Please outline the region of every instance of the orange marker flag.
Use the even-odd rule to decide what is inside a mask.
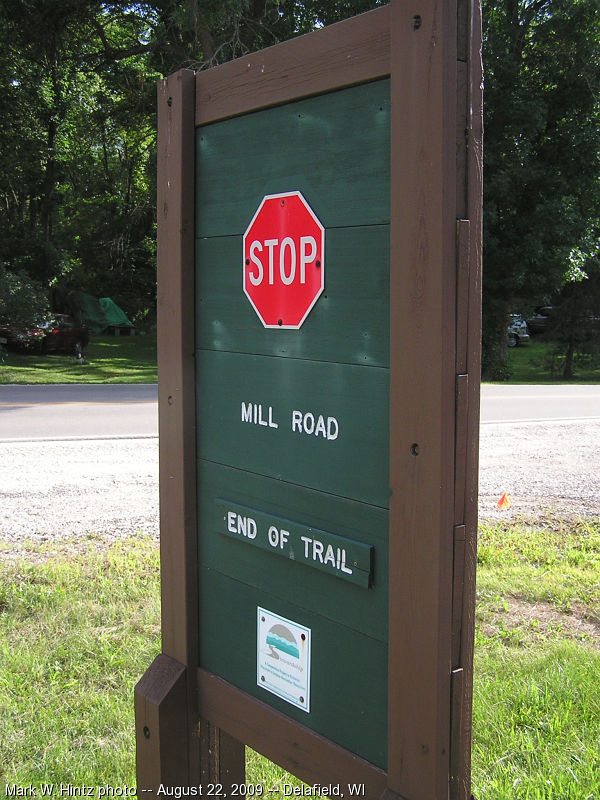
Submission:
[[[505,492],[499,500],[497,505],[500,510],[504,510],[509,509],[512,505],[512,503],[509,495]]]

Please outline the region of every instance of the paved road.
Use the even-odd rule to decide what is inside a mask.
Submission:
[[[15,555],[23,552],[27,541],[53,542],[77,536],[81,549],[89,548],[88,533],[93,532],[106,540],[139,532],[158,536],[158,459],[156,386],[14,387],[0,386],[0,463],[3,467],[0,512],[0,540],[8,543]],[[597,416],[599,387],[535,387],[483,386],[483,423],[480,438],[479,509],[481,519],[536,518],[547,512],[564,518],[600,515],[600,418],[577,421],[575,415]],[[514,503],[509,511],[498,511],[497,500],[507,491]],[[556,420],[557,414],[567,421],[509,422],[509,418],[530,420],[533,414]]]
[[[56,441],[73,439],[157,437],[158,433],[157,385],[88,385],[37,386],[0,386],[0,441],[30,441],[41,440]],[[482,385],[481,424],[600,420],[600,385],[565,386],[561,385]]]
[[[128,385],[110,384],[85,384],[49,386],[0,386],[0,442],[13,441],[59,441],[83,439],[156,437],[158,433],[157,386],[153,384]]]
[[[501,423],[566,421],[573,420],[600,420],[600,385],[488,385],[481,386],[481,420],[482,424]]]

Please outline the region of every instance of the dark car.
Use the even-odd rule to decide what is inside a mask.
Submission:
[[[80,355],[89,342],[89,330],[83,325],[78,324],[72,316],[57,314],[49,321],[38,326],[26,327],[9,326],[0,331],[0,339],[6,339],[6,346],[10,349],[41,353],[62,352]]]
[[[544,306],[536,308],[534,315],[527,319],[526,322],[530,333],[535,334],[544,333],[549,327],[553,310],[553,306]]]

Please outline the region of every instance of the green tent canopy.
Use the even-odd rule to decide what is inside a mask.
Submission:
[[[121,328],[126,327],[134,327],[122,309],[110,298],[103,298],[99,299],[80,291],[72,291],[66,296],[66,301],[73,315],[79,319],[94,333],[99,334],[111,327]]]
[[[99,299],[99,303],[104,313],[105,317],[108,321],[108,326],[129,327],[134,327],[127,317],[125,313],[111,298],[106,297]]]

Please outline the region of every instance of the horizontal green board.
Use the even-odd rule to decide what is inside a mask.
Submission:
[[[197,356],[197,409],[198,457],[385,508],[389,506],[388,369],[210,351],[198,351]]]
[[[371,579],[372,549],[369,545],[309,526],[300,521],[284,518],[219,497],[215,504],[215,529],[223,535],[229,536],[243,545],[257,547],[268,552],[325,572],[368,589]]]
[[[291,586],[287,598],[283,599],[234,580],[212,569],[201,569],[199,607],[202,622],[200,640],[200,665],[277,710],[381,768],[386,769],[387,705],[387,646],[356,631],[301,607],[302,593]],[[311,629],[310,714],[257,686],[257,610],[258,606]]]
[[[196,329],[199,604],[200,665],[267,704],[380,767],[386,769],[387,701],[389,438],[389,81],[381,80],[204,126],[196,130]],[[242,237],[264,196],[300,190],[325,229],[324,290],[299,330],[265,329],[243,290]],[[257,611],[259,607],[311,630],[310,714],[257,685]]]
[[[389,80],[383,80],[326,94],[199,127],[196,132],[196,237],[224,236],[244,233],[264,196],[295,190],[301,191],[325,228],[389,223],[389,175],[390,146],[389,125]]]
[[[346,625],[382,642],[387,640],[388,532],[388,514],[386,510],[289,484],[285,482],[201,460],[198,464],[198,544],[200,564],[228,575],[236,580],[283,599],[289,598],[291,590],[297,592],[296,602],[313,613],[318,613],[336,623]],[[273,552],[249,546],[221,533],[222,529],[214,519],[217,501],[225,496],[241,507],[257,509],[276,518],[297,520],[307,527],[328,532],[345,539],[364,543],[371,551],[371,587],[367,590],[353,583],[337,579],[333,574],[307,566],[303,561],[283,558]]]
[[[210,349],[378,366],[389,366],[389,225],[357,228],[331,229],[326,232],[325,259],[325,289],[299,330],[266,329],[243,291],[243,253],[241,236],[206,239],[196,241],[196,348]]]

